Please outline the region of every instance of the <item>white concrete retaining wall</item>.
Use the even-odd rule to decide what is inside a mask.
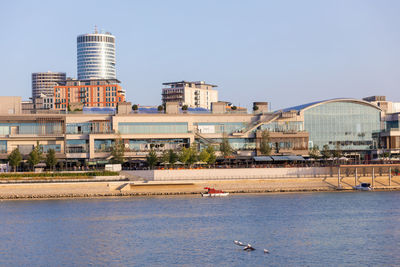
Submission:
[[[277,178],[294,178],[330,176],[332,170],[328,167],[310,167],[306,168],[251,168],[219,169],[195,169],[173,170],[157,170],[135,171],[125,171],[122,173],[129,177],[141,178],[146,180],[163,181],[186,180],[210,180],[233,179],[254,179]]]

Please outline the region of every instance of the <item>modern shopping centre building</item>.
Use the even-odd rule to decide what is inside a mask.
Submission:
[[[143,109],[133,110],[130,102],[120,103],[117,108],[87,108],[82,111],[65,114],[21,114],[20,97],[0,97],[0,159],[4,160],[17,147],[24,156],[28,154],[38,142],[45,154],[50,148],[54,149],[59,159],[84,162],[107,162],[111,157],[111,150],[116,139],[121,139],[124,144],[125,151],[124,156],[129,159],[144,159],[151,149],[161,152],[170,149],[176,150],[195,144],[200,149],[211,144],[217,148],[223,138],[227,138],[237,157],[252,157],[260,154],[260,145],[263,131],[268,130],[272,155],[298,155],[307,156],[311,147],[317,146],[321,149],[326,144],[331,150],[340,148],[345,154],[371,158],[382,151],[396,153],[400,147],[398,125],[398,113],[388,109],[385,101],[346,99],[334,99],[316,102],[272,112],[268,112],[268,104],[264,102],[254,102],[255,112],[245,113],[229,109],[224,102],[213,102],[210,110],[190,109],[184,112],[176,102],[168,102],[162,114],[155,109]]]

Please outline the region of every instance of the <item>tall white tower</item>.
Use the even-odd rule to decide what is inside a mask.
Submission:
[[[77,68],[78,80],[99,79],[116,79],[116,73],[115,66],[116,62],[115,55],[115,36],[111,35],[111,33],[97,33],[97,28],[93,34],[85,34],[77,36]]]

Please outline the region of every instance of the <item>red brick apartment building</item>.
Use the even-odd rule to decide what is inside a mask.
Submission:
[[[117,104],[121,102],[125,102],[125,92],[119,84],[121,82],[116,79],[102,79],[80,80],[74,80],[70,79],[65,82],[65,85],[59,85],[54,87],[54,110],[66,110],[71,103],[82,103],[84,107],[117,107]]]

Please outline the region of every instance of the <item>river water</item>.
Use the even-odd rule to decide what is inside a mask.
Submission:
[[[400,266],[400,192],[350,192],[345,193],[310,193],[235,195],[223,198],[203,198],[195,196],[115,198],[20,201],[0,201],[0,266],[212,266]],[[234,244],[233,240],[249,242],[258,250],[247,252]],[[264,247],[269,250],[271,254],[263,254]]]

